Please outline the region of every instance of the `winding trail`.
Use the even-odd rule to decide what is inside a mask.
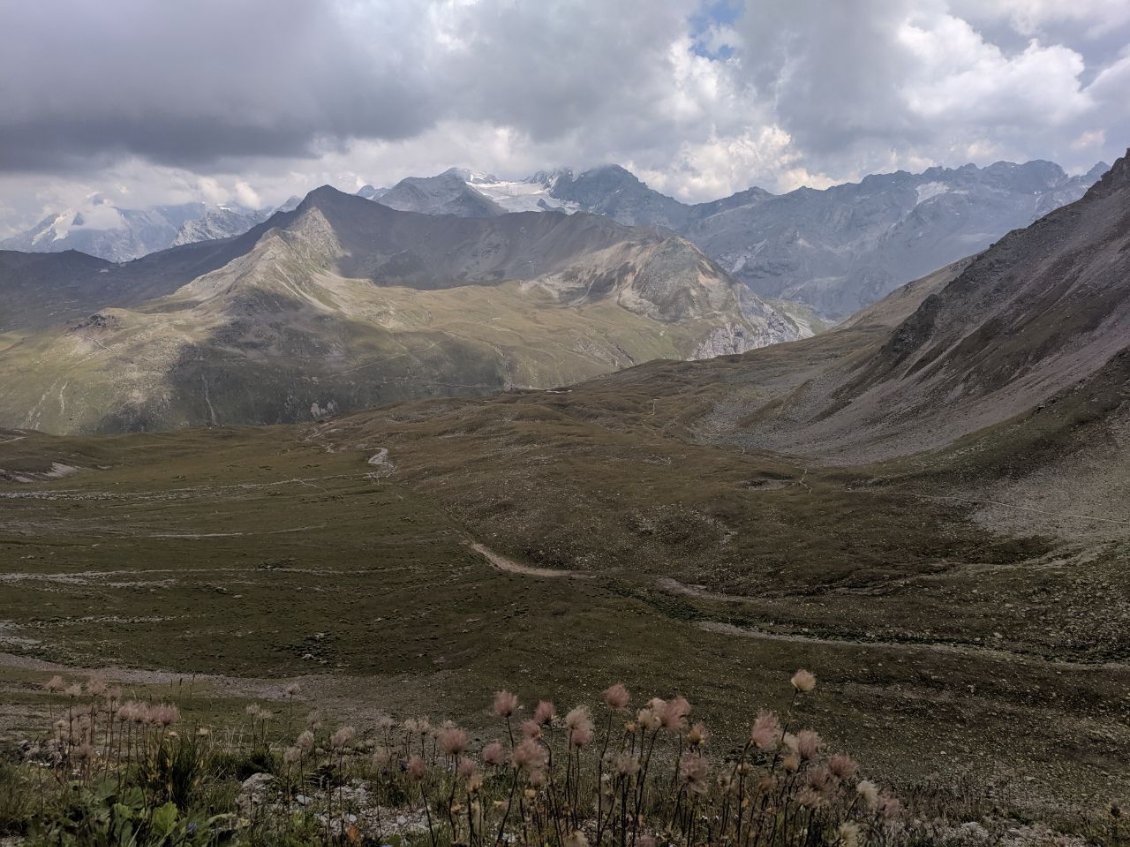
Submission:
[[[478,542],[470,541],[468,547],[483,557],[497,570],[508,573],[543,578],[558,578],[567,577],[585,578],[589,576],[575,571],[541,568],[525,565],[495,552]]]

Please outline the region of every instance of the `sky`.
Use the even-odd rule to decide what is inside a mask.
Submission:
[[[710,200],[757,184],[774,192],[855,180],[869,173],[1043,158],[1076,173],[1123,154],[1130,143],[1130,7],[1128,0],[320,0],[34,0],[0,0],[0,237],[26,227],[50,211],[81,207],[99,197],[126,208],[195,200],[265,207],[328,182],[346,191],[459,166],[511,178],[560,167],[621,163],[654,188],[686,201]]]

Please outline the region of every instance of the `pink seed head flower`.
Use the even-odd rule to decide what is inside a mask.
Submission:
[[[829,759],[828,764],[828,769],[837,779],[844,780],[849,779],[855,775],[858,770],[858,766],[856,762],[848,756],[843,754],[836,754]]]
[[[494,713],[500,717],[508,718],[519,708],[519,701],[517,695],[505,690],[495,692],[493,704]]]
[[[175,705],[166,703],[153,707],[150,712],[150,720],[154,723],[163,727],[167,727],[175,723],[180,720],[179,708]]]
[[[873,810],[878,806],[879,800],[879,790],[875,783],[869,780],[864,779],[859,782],[856,788],[857,793],[869,810]]]
[[[803,760],[810,760],[814,758],[822,745],[822,740],[816,732],[809,730],[801,730],[797,735],[797,742],[796,751]]]
[[[687,733],[686,739],[688,744],[694,747],[699,747],[706,744],[709,738],[709,732],[703,723],[699,722],[693,725]]]
[[[671,733],[680,733],[686,728],[686,716],[691,712],[691,705],[683,697],[677,697],[671,701],[666,703],[660,715],[663,728]]]
[[[679,767],[679,777],[691,792],[701,794],[705,793],[709,787],[709,766],[705,757],[697,753],[685,753],[680,760]]]
[[[446,754],[450,756],[457,756],[465,751],[469,743],[469,736],[465,731],[457,727],[446,727],[440,730],[437,739],[441,750]]]
[[[613,759],[612,766],[614,771],[618,776],[625,777],[633,776],[640,771],[640,760],[635,756],[627,752],[623,752],[616,755]]]
[[[298,737],[295,745],[305,752],[309,752],[314,749],[315,741],[315,735],[309,730],[304,730]]]
[[[654,732],[661,726],[662,722],[661,718],[650,708],[644,708],[639,711],[637,717],[637,722],[640,728],[647,732]]]
[[[412,755],[408,761],[406,768],[406,772],[410,779],[418,782],[423,780],[427,772],[427,766],[423,759],[417,755]]]
[[[522,734],[525,738],[538,739],[542,738],[542,725],[535,720],[531,719],[522,722],[521,727]]]
[[[54,675],[43,686],[46,691],[53,693],[59,693],[67,689],[67,685],[60,675]]]
[[[461,779],[468,780],[477,773],[477,768],[475,762],[468,758],[463,757],[459,759],[457,766],[457,774]]]
[[[350,745],[356,735],[356,730],[351,726],[343,726],[334,732],[330,739],[331,747],[337,750],[342,750]]]
[[[548,753],[541,745],[530,739],[526,739],[516,746],[511,757],[512,762],[514,766],[528,775],[536,771],[544,770],[548,762]]]
[[[497,741],[492,741],[482,751],[483,762],[489,766],[496,767],[504,765],[507,759],[507,754],[502,744]]]
[[[621,683],[616,683],[605,690],[603,695],[606,703],[610,708],[616,711],[622,711],[626,709],[630,702],[630,694],[627,688]]]
[[[751,729],[750,742],[764,753],[774,750],[781,741],[782,729],[778,717],[774,712],[762,710],[758,714]]]
[[[810,671],[803,669],[798,669],[791,679],[791,684],[797,692],[806,694],[812,692],[816,685],[816,678]]]
[[[552,702],[543,700],[538,703],[534,713],[534,720],[543,725],[547,725],[552,721],[556,714],[555,706]]]

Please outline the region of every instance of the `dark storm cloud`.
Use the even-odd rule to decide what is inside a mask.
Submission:
[[[288,0],[198,0],[188,3],[117,0],[110,3],[51,0],[33,3],[4,3],[0,14],[0,168],[54,169],[79,165],[87,158],[126,153],[140,155],[157,162],[196,166],[220,156],[313,156],[319,136],[407,138],[433,121],[432,84],[414,57],[427,54],[411,16],[376,15],[364,21],[364,30],[333,4]]]

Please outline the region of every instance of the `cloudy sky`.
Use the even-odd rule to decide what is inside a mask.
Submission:
[[[1130,143],[1130,8],[1128,0],[322,0],[193,0],[187,3],[146,0],[0,0],[0,235],[28,224],[48,210],[79,206],[95,191],[126,207],[192,200],[272,204],[326,182],[347,190],[461,166],[512,177],[561,166],[621,162],[654,187],[685,200],[709,200],[755,184],[774,190],[826,185],[881,171],[1046,157],[1075,172],[1120,155]]]

